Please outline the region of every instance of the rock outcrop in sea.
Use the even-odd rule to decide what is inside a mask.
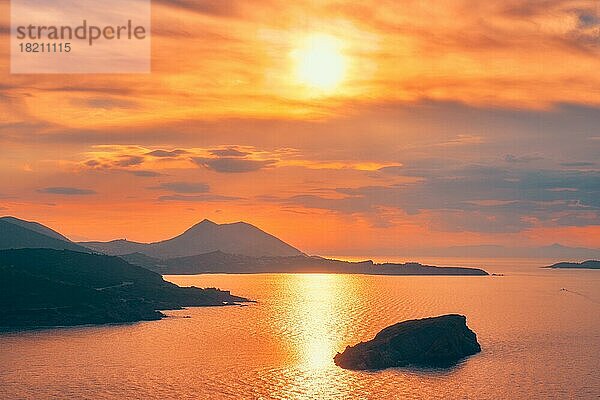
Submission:
[[[335,364],[345,369],[358,370],[378,370],[393,367],[417,366],[424,367],[449,367],[463,358],[481,352],[481,347],[477,341],[476,334],[467,327],[465,315],[450,314],[435,317],[401,322],[383,329],[372,340],[347,347],[342,353],[338,353],[334,358]]]

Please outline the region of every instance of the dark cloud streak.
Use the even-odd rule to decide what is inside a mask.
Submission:
[[[210,191],[209,185],[205,183],[191,182],[166,182],[154,187],[148,189],[155,190],[163,190],[181,194],[207,193]]]
[[[36,190],[40,193],[50,194],[57,195],[74,196],[78,196],[93,195],[98,193],[93,190],[89,189],[85,189],[72,187],[49,187]]]
[[[198,165],[219,173],[244,173],[256,171],[273,166],[276,162],[276,160],[256,160],[233,157],[209,158],[197,157],[193,157],[192,161]]]

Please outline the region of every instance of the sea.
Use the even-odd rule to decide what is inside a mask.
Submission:
[[[0,334],[0,399],[439,399],[600,399],[600,270],[555,270],[539,268],[548,262],[541,260],[424,260],[439,265],[470,265],[482,267],[496,276],[374,276],[331,274],[276,274],[165,276],[168,280],[183,286],[218,287],[257,301],[243,306],[192,308],[167,312],[168,318],[158,321],[129,324],[15,331]],[[370,339],[384,327],[405,320],[440,315],[449,313],[464,314],[483,351],[447,369],[402,368],[362,372],[344,370],[334,364],[333,357],[347,346]]]

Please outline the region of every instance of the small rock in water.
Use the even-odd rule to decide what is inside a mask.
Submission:
[[[334,358],[335,364],[345,369],[358,370],[376,370],[394,367],[416,366],[433,367],[449,367],[464,357],[481,352],[481,347],[477,341],[476,334],[467,327],[465,315],[450,314],[436,317],[405,321],[388,327],[379,332],[372,340],[347,347],[342,353],[338,353]]]

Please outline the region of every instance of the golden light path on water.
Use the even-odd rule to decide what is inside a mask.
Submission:
[[[298,300],[289,310],[288,321],[293,321],[293,325],[289,327],[294,334],[288,342],[291,346],[290,356],[295,359],[295,368],[282,392],[296,391],[307,398],[328,398],[340,392],[341,387],[347,387],[352,383],[348,380],[333,379],[336,371],[331,361],[337,350],[343,347],[343,339],[339,329],[344,327],[347,321],[343,318],[344,314],[339,309],[340,304],[347,304],[352,302],[353,291],[350,280],[339,276],[324,274],[311,274],[309,275],[295,275],[290,280],[288,290],[298,296]]]

